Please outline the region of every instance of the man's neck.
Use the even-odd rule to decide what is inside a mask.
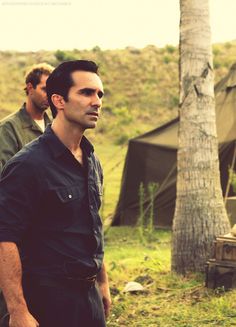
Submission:
[[[74,155],[78,152],[81,147],[80,146],[84,131],[81,130],[77,125],[71,126],[71,124],[60,121],[55,118],[53,122],[52,123],[52,129],[57,136],[60,140]]]
[[[26,110],[27,112],[33,120],[40,120],[44,119],[44,111],[39,111],[32,102],[32,101],[29,100],[29,98],[27,98],[26,105]]]

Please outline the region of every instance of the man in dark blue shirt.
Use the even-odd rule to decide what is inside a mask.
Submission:
[[[86,129],[96,127],[102,103],[103,89],[96,64],[90,61],[78,60],[63,63],[56,68],[48,79],[46,85],[49,103],[55,119],[42,136],[25,147],[8,162],[3,171],[0,183],[0,282],[8,308],[11,327],[79,327],[105,327],[104,313],[108,315],[111,302],[107,275],[103,259],[103,247],[102,224],[98,211],[101,203],[102,187],[102,172],[100,164],[94,153],[92,145],[83,135]]]

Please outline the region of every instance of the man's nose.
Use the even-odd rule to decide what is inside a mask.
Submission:
[[[102,100],[96,93],[93,98],[92,105],[94,106],[101,107],[102,103]]]

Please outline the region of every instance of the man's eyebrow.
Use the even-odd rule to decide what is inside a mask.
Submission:
[[[97,90],[96,89],[87,87],[83,88],[82,88],[78,90],[78,92],[89,91],[93,92]]]
[[[78,93],[87,94],[91,94],[96,92],[96,89],[92,88],[81,88],[83,89],[79,89],[78,92]],[[102,98],[104,94],[104,92],[100,90],[99,89],[98,94],[99,98]]]

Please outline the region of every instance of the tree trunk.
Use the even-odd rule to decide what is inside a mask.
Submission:
[[[203,271],[206,260],[211,256],[213,241],[217,235],[228,233],[230,226],[223,201],[220,179],[218,152],[218,144],[215,120],[214,85],[214,80],[211,43],[211,35],[209,23],[209,0],[180,0],[181,17],[180,22],[180,115],[178,161],[177,193],[176,206],[173,225],[172,252],[172,269],[183,274],[189,271]]]

